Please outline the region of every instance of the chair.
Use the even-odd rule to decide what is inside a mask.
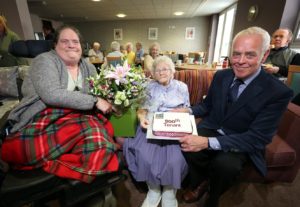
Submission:
[[[19,65],[18,64],[17,58],[12,55],[9,53],[5,51],[0,50],[0,67],[7,67]]]
[[[195,61],[200,62],[205,62],[206,54],[206,52],[189,52],[188,55],[189,58],[193,58],[195,63]]]
[[[115,67],[119,64],[121,64],[121,56],[108,56],[106,57],[108,65],[109,66],[111,65]]]
[[[3,207],[9,206],[10,207],[19,207],[28,204],[41,205],[52,199],[58,200],[62,206],[72,206],[96,195],[103,198],[111,192],[111,187],[126,178],[120,171],[113,173],[105,174],[97,177],[92,183],[88,184],[75,180],[60,178],[52,174],[49,174],[40,169],[24,171],[10,169],[5,175],[0,191],[0,206]],[[51,42],[44,40],[28,40],[26,41],[18,41],[10,47],[10,53],[19,57],[34,57],[40,53],[48,51],[52,48]],[[5,137],[5,133],[0,133],[0,143]],[[1,132],[8,127],[7,126],[1,127]],[[5,121],[6,116],[4,116],[0,122]]]
[[[294,96],[295,95],[300,93],[300,66],[298,65],[289,65],[288,73],[287,84],[294,92]]]

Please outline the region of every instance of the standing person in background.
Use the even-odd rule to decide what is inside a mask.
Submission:
[[[14,32],[8,28],[7,23],[7,21],[4,16],[0,16],[0,50],[8,52],[9,46],[12,42],[14,42],[18,40],[20,40],[19,36]]]
[[[55,32],[54,28],[50,25],[46,24],[44,25],[43,26],[43,31],[45,38],[45,40],[54,40]]]
[[[23,65],[28,65],[28,61],[24,58],[16,57],[13,56],[8,52],[10,44],[16,41],[20,40],[19,36],[14,32],[8,28],[7,23],[7,21],[4,16],[0,16],[0,55],[2,56],[3,60],[1,60],[1,66]]]
[[[90,58],[94,58],[100,61],[101,63],[104,59],[104,57],[102,51],[100,50],[101,46],[102,45],[98,42],[94,42],[91,49],[89,50],[88,55]]]
[[[159,43],[155,42],[151,45],[150,44],[149,50],[149,54],[146,55],[144,59],[144,71],[148,72],[151,71],[152,66],[154,59],[156,59],[159,55],[160,50],[160,46]]]
[[[127,55],[126,54],[128,64],[132,65],[133,64],[135,63],[135,52],[133,50],[133,44],[131,42],[127,42],[129,43],[126,43],[126,47]]]
[[[264,68],[268,73],[273,74],[278,77],[287,77],[288,73],[288,68],[297,52],[289,48],[289,43],[291,42],[293,35],[290,29],[286,28],[279,28],[273,33],[271,43],[271,48],[270,53],[265,62],[264,67]]]
[[[135,62],[136,66],[142,66],[143,59],[144,53],[144,49],[143,51],[142,44],[139,42],[137,42],[136,45],[136,51],[135,55],[136,54],[135,58]]]

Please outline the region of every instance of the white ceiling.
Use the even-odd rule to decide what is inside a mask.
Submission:
[[[121,20],[136,19],[156,19],[179,18],[189,18],[197,16],[204,16],[219,13],[227,7],[238,1],[239,0],[102,0],[99,2],[93,2],[90,0],[27,0],[30,13],[35,14],[42,18],[50,19],[67,22],[82,21],[120,20],[121,19],[115,16],[117,13],[125,13],[127,16]],[[184,15],[177,17],[172,14],[176,11],[183,11]]]

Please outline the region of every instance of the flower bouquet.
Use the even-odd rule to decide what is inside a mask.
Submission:
[[[90,87],[90,93],[96,96],[98,96],[112,103],[113,107],[117,110],[117,113],[113,114],[110,118],[115,130],[115,135],[120,136],[125,136],[124,133],[118,134],[118,128],[121,126],[128,129],[128,126],[124,126],[126,122],[130,124],[130,120],[122,120],[124,119],[128,119],[126,116],[132,117],[130,119],[135,119],[135,125],[137,121],[136,118],[136,109],[143,100],[145,96],[145,89],[147,84],[147,80],[141,67],[133,67],[129,65],[125,59],[124,65],[118,65],[115,67],[111,65],[108,67],[100,71],[100,72],[97,76],[88,78],[89,83]]]

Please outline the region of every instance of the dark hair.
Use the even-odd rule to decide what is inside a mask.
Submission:
[[[63,25],[59,27],[55,32],[54,37],[54,41],[53,39],[55,46],[58,42],[58,40],[60,35],[62,31],[66,29],[70,29],[74,31],[78,36],[80,43],[84,42],[83,41],[82,36],[79,31],[78,29],[73,26],[69,25]]]

